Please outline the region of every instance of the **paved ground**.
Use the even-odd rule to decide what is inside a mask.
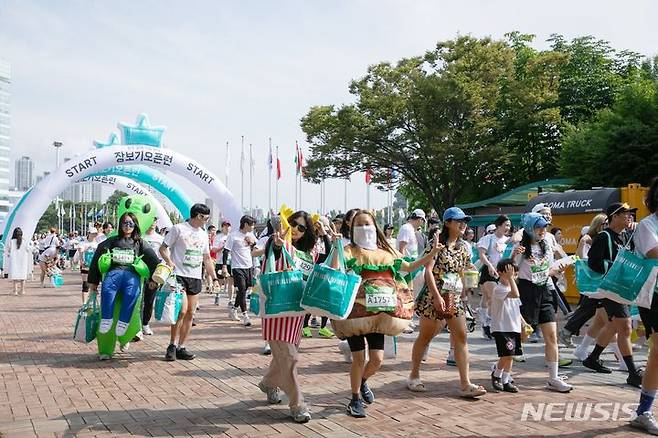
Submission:
[[[343,437],[350,436],[489,436],[508,437],[531,436],[610,436],[627,437],[636,434],[615,412],[611,421],[544,421],[521,421],[524,403],[532,403],[535,410],[541,408],[537,403],[637,402],[637,390],[624,385],[625,374],[595,375],[577,365],[566,371],[576,389],[567,396],[543,390],[546,373],[541,356],[541,345],[527,345],[528,363],[516,365],[515,379],[522,391],[517,395],[489,393],[479,401],[462,400],[454,395],[458,380],[456,369],[445,365],[446,333],[436,339],[422,375],[429,391],[424,394],[410,393],[405,387],[412,337],[401,339],[397,360],[387,360],[381,372],[369,383],[377,396],[365,419],[352,419],[344,413],[348,397],[348,365],[342,363],[335,340],[303,339],[300,372],[303,388],[312,407],[313,421],[301,426],[288,419],[286,405],[269,406],[256,386],[270,360],[260,354],[260,322],[248,330],[226,320],[225,305],[214,307],[211,296],[205,294],[189,348],[199,356],[194,361],[169,363],[162,360],[168,340],[168,328],[155,324],[155,334],[109,362],[98,362],[94,344],[84,345],[71,341],[75,312],[80,304],[78,276],[65,275],[66,286],[60,289],[40,289],[31,281],[26,296],[9,296],[10,282],[0,279],[0,437],[61,436],[227,436],[234,437],[291,436]],[[470,341],[473,381],[489,388],[489,367],[495,355],[495,345],[474,335]],[[564,416],[565,405],[557,405],[543,420]],[[645,350],[638,355],[644,362]]]

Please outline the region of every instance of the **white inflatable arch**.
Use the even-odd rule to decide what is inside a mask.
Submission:
[[[38,192],[33,190],[33,195],[26,199],[16,217],[13,227],[21,227],[25,236],[31,236],[34,232],[39,219],[56,196],[76,181],[111,167],[119,165],[145,165],[178,174],[198,187],[217,205],[221,208],[223,215],[233,223],[238,223],[241,216],[241,209],[233,196],[218,178],[204,166],[196,161],[170,149],[155,149],[151,146],[137,145],[121,145],[92,150],[65,163],[43,180],[39,187]]]
[[[126,177],[113,175],[103,175],[101,176],[95,175],[80,179],[76,184],[87,182],[92,182],[111,187],[112,189],[121,191],[131,195],[141,195],[147,197],[151,203],[155,208],[159,227],[171,228],[173,225],[168,213],[159,200],[153,196],[147,188]],[[87,230],[81,230],[84,232]]]

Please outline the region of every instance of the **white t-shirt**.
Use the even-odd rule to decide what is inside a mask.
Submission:
[[[511,286],[499,283],[494,288],[490,305],[489,312],[491,319],[491,332],[510,332],[521,333],[521,314],[520,310],[521,302],[520,298],[508,298],[507,295],[511,290]]]
[[[519,270],[519,278],[532,282],[540,286],[544,284],[550,289],[554,289],[553,283],[548,275],[548,271],[555,261],[554,256],[554,249],[551,245],[550,241],[544,240],[546,249],[546,252],[542,258],[541,249],[538,243],[532,244],[530,250],[533,257],[526,258],[525,254],[521,254],[517,255],[515,260]]]
[[[44,250],[50,247],[55,247],[60,241],[57,235],[55,234],[49,234],[43,239],[39,242],[39,248],[40,250]]]
[[[231,257],[231,268],[248,269],[253,267],[253,260],[251,254],[251,246],[247,241],[248,237],[251,242],[256,242],[257,240],[255,236],[252,232],[244,233],[239,230],[230,233],[223,249],[230,251]]]
[[[155,232],[149,233],[145,233],[142,238],[149,246],[155,253],[158,258],[161,259],[159,251],[160,247],[164,240],[164,236],[163,236]]]
[[[477,243],[477,248],[483,248],[489,260],[494,267],[495,268],[501,259],[507,245],[508,238],[507,236],[503,236],[499,238],[495,233],[483,236]]]
[[[174,274],[184,277],[202,279],[202,268],[204,255],[209,255],[209,244],[207,232],[201,228],[194,228],[188,222],[185,222],[174,225],[164,239],[163,243],[169,247],[171,252],[171,258],[175,265]]]
[[[416,235],[416,231],[414,227],[411,223],[405,223],[400,229],[397,238],[397,244],[396,250],[399,250],[401,242],[406,242],[406,246],[403,255],[408,257],[417,258],[419,254],[418,241]]]
[[[658,218],[655,213],[646,217],[639,222],[635,230],[634,239],[635,248],[636,252],[645,257],[647,253],[658,246]]]

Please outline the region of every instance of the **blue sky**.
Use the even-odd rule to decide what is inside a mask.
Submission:
[[[147,113],[154,124],[167,126],[165,144],[202,162],[224,180],[225,141],[230,141],[233,167],[229,188],[240,200],[239,160],[241,135],[254,147],[257,179],[254,190],[254,204],[267,207],[266,162],[268,136],[279,146],[284,175],[280,183],[280,200],[293,203],[294,140],[307,149],[298,121],[312,105],[345,103],[352,99],[346,89],[350,80],[362,76],[369,64],[422,54],[438,41],[455,37],[458,33],[499,37],[511,30],[537,34],[537,47],[553,32],[571,37],[589,34],[611,41],[612,46],[654,56],[658,50],[658,32],[655,27],[658,2],[645,0],[631,2],[554,0],[550,2],[486,0],[454,2],[442,1],[237,1],[231,2],[209,1],[22,1],[0,0],[0,57],[12,62],[12,156],[30,155],[36,160],[39,173],[54,167],[53,139],[64,141],[63,155],[71,156],[89,150],[93,139],[105,140],[119,121],[133,122],[139,112]],[[349,187],[348,206],[365,205],[364,175],[354,175]],[[327,183],[327,208],[344,208],[343,182],[336,181]],[[319,187],[304,184],[304,208],[313,211],[319,209]],[[387,195],[373,191],[371,207],[385,206]],[[190,184],[182,183],[194,199],[203,195]]]

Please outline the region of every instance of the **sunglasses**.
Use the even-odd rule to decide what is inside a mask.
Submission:
[[[130,222],[126,221],[121,224],[123,228],[134,228],[135,226],[134,222]]]
[[[300,232],[304,233],[307,229],[306,225],[298,223],[294,223],[292,226],[297,228]]]

